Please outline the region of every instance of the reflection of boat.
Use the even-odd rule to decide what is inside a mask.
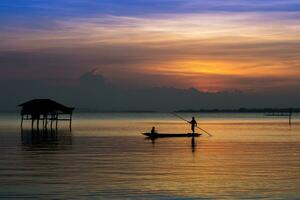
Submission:
[[[153,134],[149,133],[141,133],[144,135],[148,137],[155,138],[171,137],[192,137],[193,135],[193,133],[157,133]],[[198,133],[194,133],[194,137],[198,137],[202,135],[203,134]]]

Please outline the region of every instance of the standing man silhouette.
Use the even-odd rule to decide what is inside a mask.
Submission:
[[[191,129],[194,135],[195,131],[195,127],[197,126],[197,122],[193,116],[192,119],[189,123],[191,124]]]

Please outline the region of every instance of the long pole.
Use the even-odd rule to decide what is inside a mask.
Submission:
[[[188,123],[191,123],[189,121],[183,118],[177,114],[176,113],[172,113],[172,114],[185,121]],[[210,136],[212,136],[212,134],[211,134],[200,127],[196,125],[196,127],[204,132]]]

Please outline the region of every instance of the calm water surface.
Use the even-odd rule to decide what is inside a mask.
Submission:
[[[189,126],[170,114],[159,113],[117,114],[75,114],[72,133],[64,129],[68,124],[61,124],[60,130],[57,135],[50,133],[38,136],[25,131],[22,137],[19,128],[19,116],[15,114],[0,114],[0,198],[76,199],[208,199],[300,199],[300,118],[296,116],[293,126],[289,126],[285,117],[266,117],[260,114],[207,114],[195,115],[201,127],[212,133],[213,137],[204,136],[196,139],[196,143],[193,147],[190,138],[180,138],[160,139],[153,141],[145,139],[140,133],[148,130],[154,125],[161,132],[189,132]],[[192,114],[182,114],[186,118],[191,118]]]

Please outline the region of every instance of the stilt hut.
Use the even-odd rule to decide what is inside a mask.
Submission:
[[[55,124],[55,128],[57,131],[58,121],[69,121],[69,128],[71,132],[72,119],[72,115],[74,108],[75,107],[68,107],[49,99],[34,99],[27,102],[23,103],[19,105],[18,106],[22,107],[21,112],[21,130],[23,127],[23,121],[26,120],[31,120],[31,125],[32,131],[34,128],[34,122],[36,122],[36,129],[39,130],[41,124],[43,131],[47,129],[50,122],[50,128],[52,131],[54,122]],[[66,116],[66,115],[69,117],[65,118],[67,117],[62,118],[61,115]]]

